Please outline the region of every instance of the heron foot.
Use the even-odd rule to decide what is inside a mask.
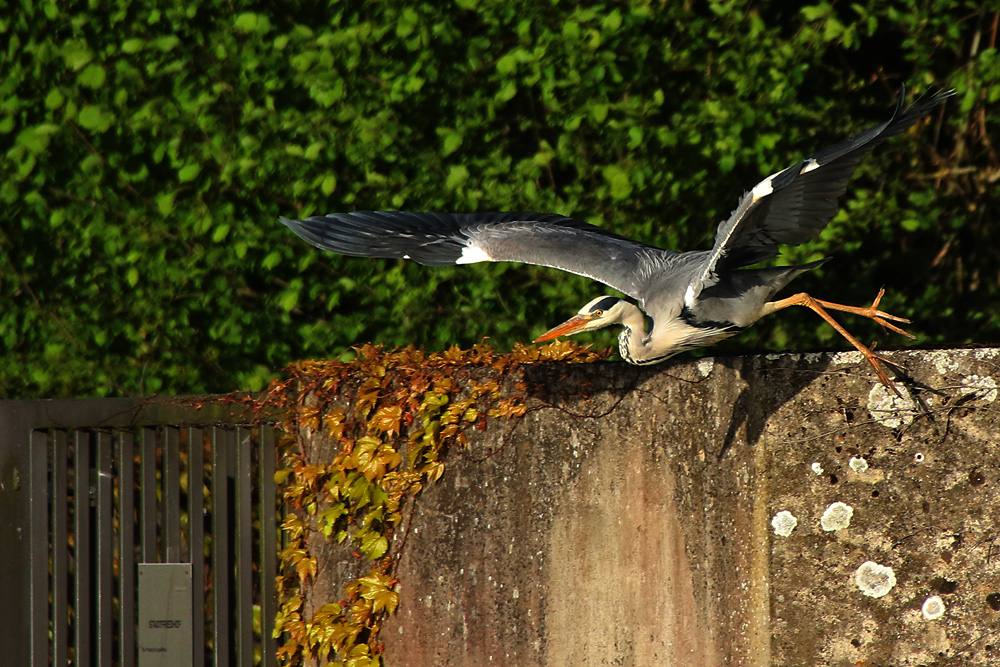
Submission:
[[[871,346],[867,347],[863,345],[855,346],[873,370],[881,383],[885,386],[893,391],[899,397],[903,397],[898,389],[890,379],[884,369],[883,364],[899,368],[899,365],[882,355],[873,352],[876,345],[874,341]]]
[[[871,306],[865,308],[842,305],[817,299],[812,299],[817,303],[827,309],[851,313],[871,319],[884,328],[895,332],[911,339],[917,338],[892,322],[897,322],[909,324],[911,320],[884,312],[878,309],[879,304],[885,293],[885,289],[881,287]]]
[[[877,308],[886,290],[881,289],[870,307],[856,307],[819,300],[806,293],[800,293],[770,304],[772,312],[791,306],[801,306],[809,308],[819,315],[859,351],[871,367],[882,384],[901,397],[901,393],[886,373],[884,365],[899,366],[887,358],[874,352],[874,343],[871,349],[852,335],[831,316],[828,309],[856,314],[873,320],[886,328],[911,338],[915,337],[891,322],[909,323],[910,320],[883,312]]]

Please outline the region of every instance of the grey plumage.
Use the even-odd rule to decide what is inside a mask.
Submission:
[[[488,254],[491,259],[482,261],[513,261],[550,267],[595,279],[635,298],[641,298],[632,282],[644,262],[659,255],[677,256],[677,253],[635,242],[591,224],[555,214],[524,212],[457,214],[392,211],[359,211],[316,216],[301,220],[280,219],[303,239],[319,248],[348,256],[410,259],[423,265],[438,266],[463,263],[463,252],[477,248]]]
[[[800,266],[757,269],[744,268],[778,255],[780,244],[798,245],[815,238],[835,214],[849,180],[861,158],[880,143],[910,127],[955,93],[951,91],[930,92],[904,111],[902,91],[892,118],[769,176],[744,195],[730,217],[719,225],[712,250],[679,253],[636,242],[595,226],[563,216],[540,213],[483,213],[461,214],[391,211],[365,211],[329,214],[300,220],[280,219],[300,237],[320,248],[348,256],[410,259],[431,266],[491,261],[516,261],[554,268],[592,278],[633,298],[654,323],[648,334],[641,316],[632,304],[613,309],[595,307],[591,301],[573,320],[543,335],[541,339],[618,324],[626,328],[621,339],[622,356],[636,364],[658,362],[680,351],[714,342],[742,330],[764,315],[789,305],[815,305],[771,302],[777,292],[798,274],[818,266],[822,261]],[[870,349],[865,356],[876,366]]]

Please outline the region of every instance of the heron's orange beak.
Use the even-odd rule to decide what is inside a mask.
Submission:
[[[542,342],[566,335],[571,335],[582,331],[591,320],[595,319],[591,316],[587,315],[576,315],[565,322],[549,330],[534,340],[533,342]]]

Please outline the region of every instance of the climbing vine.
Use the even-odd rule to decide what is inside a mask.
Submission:
[[[516,347],[510,354],[500,355],[484,344],[429,355],[412,347],[388,351],[370,344],[357,348],[355,361],[306,361],[291,367],[287,379],[272,384],[267,401],[285,407],[283,463],[276,475],[285,511],[278,583],[279,607],[275,632],[285,640],[278,654],[285,665],[330,664],[339,667],[382,666],[380,634],[384,621],[400,605],[395,572],[405,541],[405,514],[423,488],[441,478],[448,450],[466,448],[468,429],[484,430],[489,419],[517,419],[527,411],[520,385],[508,392],[511,373],[524,363],[593,361],[608,356],[561,340],[541,348]],[[317,576],[325,563],[346,558],[360,574],[345,585],[336,600],[318,600]],[[331,555],[327,552],[331,544],[343,545]]]

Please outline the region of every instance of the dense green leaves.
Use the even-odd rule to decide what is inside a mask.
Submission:
[[[994,13],[968,1],[789,5],[785,3],[502,3],[465,0],[453,4],[420,2],[246,5],[200,2],[160,9],[132,3],[96,12],[88,3],[28,4],[0,18],[0,196],[4,209],[0,247],[0,396],[37,396],[191,392],[259,388],[291,361],[307,357],[340,357],[358,342],[413,343],[439,349],[491,337],[501,348],[530,339],[604,289],[587,280],[532,267],[498,265],[435,269],[403,263],[342,258],[313,251],[281,225],[276,217],[365,208],[455,210],[541,210],[569,214],[660,245],[684,249],[705,247],[744,189],[793,160],[887,116],[901,80],[919,91],[939,82],[957,87],[960,95],[941,113],[865,160],[840,214],[818,242],[788,251],[783,262],[836,254],[836,260],[799,283],[824,298],[863,303],[884,283],[887,308],[914,317],[921,342],[989,341],[1000,316],[997,230],[997,103],[1000,92]],[[755,350],[839,344],[804,313],[771,317],[723,349]],[[867,324],[851,322],[865,338],[876,334]]]

